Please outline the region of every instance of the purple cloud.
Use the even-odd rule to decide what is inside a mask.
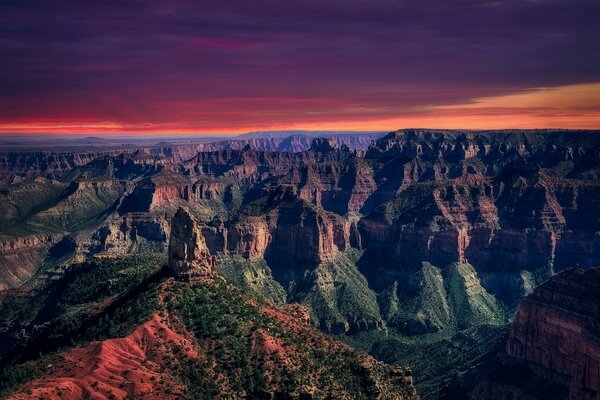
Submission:
[[[240,120],[240,128],[267,120],[296,125],[340,118],[385,118],[417,115],[423,108],[468,102],[474,98],[498,96],[534,88],[600,82],[600,24],[596,23],[600,8],[598,1],[558,0],[534,1],[479,1],[309,0],[300,2],[264,1],[67,1],[51,2],[22,0],[3,2],[0,12],[0,122],[63,119],[115,121],[125,124],[142,123],[164,123],[204,129],[215,128],[221,119]]]

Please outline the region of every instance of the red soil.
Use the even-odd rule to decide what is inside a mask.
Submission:
[[[277,307],[278,308],[260,307],[261,312],[277,320],[285,326],[293,330],[294,332],[303,331],[310,327],[310,318],[308,310],[306,307],[296,304],[290,304]]]
[[[176,383],[169,373],[169,364],[176,361],[173,352],[177,353],[177,359],[199,357],[191,341],[168,327],[157,313],[151,320],[139,326],[129,335],[123,338],[106,340],[75,349],[64,355],[58,365],[49,366],[50,372],[43,377],[28,383],[19,389],[10,399],[80,399],[84,398],[97,399],[122,399],[129,398],[168,399],[180,397],[182,387]],[[176,352],[174,348],[181,348],[181,353]]]
[[[267,354],[273,354],[277,356],[280,363],[287,364],[287,359],[286,352],[282,343],[279,339],[273,337],[268,333],[262,329],[258,329],[258,330],[254,332],[253,339],[253,349],[256,353]]]

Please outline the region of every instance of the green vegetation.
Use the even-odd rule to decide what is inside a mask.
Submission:
[[[575,163],[571,160],[564,160],[566,161],[561,161],[556,165],[552,167],[547,169],[546,171],[548,175],[557,177],[562,178],[567,178],[575,168]]]
[[[96,182],[85,182],[81,183],[73,182],[69,185],[59,181],[39,179],[35,181],[15,186],[0,194],[0,226],[5,228],[0,229],[0,234],[12,237],[38,233],[51,233],[74,232],[97,226],[104,213],[108,211],[124,193],[124,186],[116,181],[105,185],[102,181]]]
[[[418,334],[435,332],[445,330],[453,331],[467,329],[482,324],[504,324],[507,319],[507,313],[505,307],[492,295],[487,292],[482,286],[473,267],[469,264],[453,264],[442,270],[425,261],[417,272],[400,283],[393,283],[398,297],[394,297],[394,291],[385,291],[380,298],[382,309],[390,310],[389,301],[398,303],[393,307],[398,311],[388,315],[389,325],[397,327],[406,334]]]
[[[507,314],[502,304],[482,287],[473,267],[468,264],[453,264],[442,270],[428,263],[423,263],[420,269],[414,274],[394,283],[379,295],[382,313],[388,317],[388,330],[370,331],[348,336],[342,336],[342,340],[371,354],[377,358],[386,362],[412,367],[418,392],[423,399],[434,400],[458,377],[501,349],[505,342]]]
[[[447,279],[448,303],[454,312],[457,329],[464,329],[484,323],[500,324],[506,321],[506,312],[498,301],[482,287],[480,282],[472,265],[468,264],[453,264],[449,270],[449,275]]]
[[[260,397],[262,393],[274,392],[302,395],[308,387],[323,391],[327,388],[332,393],[351,393],[354,398],[366,398],[371,383],[361,372],[360,360],[362,355],[354,350],[339,345],[334,352],[323,347],[319,340],[327,341],[331,339],[319,339],[317,334],[307,327],[293,331],[277,320],[263,313],[253,304],[255,300],[247,297],[237,288],[223,282],[219,282],[212,286],[198,285],[185,288],[171,300],[172,309],[199,340],[209,360],[213,361],[212,366],[200,362],[192,367],[182,367],[184,379],[191,398],[209,398],[217,389],[214,381],[206,371],[211,370],[216,375],[225,377],[229,389],[237,393],[244,393],[253,398]],[[256,348],[255,336],[260,332],[268,333],[286,352],[287,362],[280,362],[279,351],[267,352]]]
[[[146,321],[158,310],[167,311],[173,320],[182,322],[198,340],[201,357],[178,362],[181,348],[164,343],[174,356],[166,360],[164,367],[186,388],[185,399],[211,399],[218,393],[227,397],[227,393],[246,395],[251,398],[262,398],[270,395],[303,397],[315,391],[324,397],[341,394],[360,399],[372,397],[376,379],[391,379],[385,374],[380,376],[377,368],[371,372],[362,364],[365,356],[360,352],[339,344],[288,316],[265,313],[261,307],[274,307],[250,292],[219,279],[209,285],[199,283],[165,282],[164,258],[154,255],[115,258],[101,258],[70,266],[64,274],[34,293],[2,298],[0,302],[0,336],[11,339],[3,342],[0,377],[0,396],[6,396],[18,386],[45,373],[49,364],[57,364],[60,353],[95,340],[125,336],[138,325]]]
[[[30,218],[29,223],[35,226],[42,226],[60,231],[61,230],[72,232],[95,227],[99,224],[103,215],[114,206],[116,201],[122,196],[125,190],[123,186],[117,182],[113,184],[104,185],[102,182],[97,183],[82,182],[84,183],[72,183],[71,186],[62,193],[49,208],[42,210]]]
[[[0,234],[12,237],[15,236],[22,236],[34,233],[47,233],[52,231],[47,227],[43,226],[39,227],[31,226],[26,222],[30,217],[43,210],[51,206],[54,202],[69,185],[56,181],[39,180],[14,186],[4,192],[0,192],[0,228]]]
[[[421,269],[418,272],[415,278],[418,282],[418,290],[408,290],[406,281],[398,287],[400,305],[396,306],[398,310],[396,315],[390,318],[392,324],[397,326],[408,325],[408,330],[435,331],[450,327],[453,323],[453,318],[452,311],[448,303],[448,295],[445,286],[445,282],[441,270],[428,263],[424,262]]]
[[[218,270],[225,278],[241,287],[241,288],[250,290],[257,295],[269,300],[276,304],[282,304],[286,302],[286,294],[284,288],[276,281],[272,278],[271,271],[264,260],[251,261],[238,257],[233,258],[225,258],[218,263]]]
[[[411,367],[414,375],[417,391],[423,400],[434,400],[438,399],[443,390],[450,385],[460,376],[474,368],[503,348],[506,339],[507,331],[506,325],[480,325],[464,331],[453,333],[441,333],[410,336],[404,336],[392,330],[388,331],[370,331],[351,336],[344,336],[340,338],[353,346],[364,350],[379,359],[388,363]]]
[[[434,190],[439,184],[435,182],[425,182],[423,183],[417,183],[407,187],[398,194],[395,199],[387,202],[380,206],[374,211],[375,215],[380,214],[383,216],[386,222],[391,223],[395,220],[405,216],[408,213],[415,212],[416,209],[421,213],[423,213],[425,207],[429,205],[428,197],[432,196]]]
[[[0,337],[2,337],[0,366],[5,367],[0,375],[0,395],[7,393],[20,383],[42,373],[40,363],[23,362],[41,357],[52,358],[52,354],[76,346],[86,344],[93,340],[124,336],[139,324],[147,320],[158,307],[157,296],[165,258],[159,254],[131,257],[95,259],[70,266],[63,276],[49,283],[34,294],[0,297]]]
[[[293,300],[306,305],[309,309],[313,318],[322,329],[334,332],[340,330],[340,326],[352,326],[358,323],[366,324],[381,321],[376,293],[369,288],[367,280],[359,271],[356,266],[356,262],[361,257],[362,252],[356,249],[352,249],[344,253],[341,253],[331,262],[320,265],[306,277],[305,281],[310,282],[307,289],[294,295]]]

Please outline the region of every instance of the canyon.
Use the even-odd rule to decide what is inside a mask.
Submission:
[[[278,308],[300,303],[310,316],[311,324],[325,333],[348,336],[350,342],[362,338],[357,347],[392,361],[382,348],[396,336],[417,346],[439,344],[463,334],[475,341],[490,336],[490,347],[506,340],[503,330],[518,309],[508,343],[508,355],[570,375],[580,381],[597,379],[574,370],[575,361],[552,361],[536,349],[547,344],[537,343],[526,328],[558,306],[537,304],[535,298],[549,298],[569,285],[551,284],[553,275],[576,267],[586,271],[600,264],[600,131],[544,130],[477,131],[407,129],[387,134],[271,137],[267,135],[191,144],[161,144],[128,148],[0,151],[0,290],[35,290],[60,275],[68,266],[95,259],[114,259],[134,255],[176,253],[179,260],[170,267],[183,282],[215,274]],[[445,383],[436,381],[424,390],[425,398],[441,398],[453,377]],[[264,347],[277,346],[270,338],[255,339]],[[418,386],[425,374],[415,368]],[[409,357],[400,361],[420,365],[420,361]],[[593,399],[574,394],[573,399]]]
[[[311,324],[308,310],[299,305],[275,306],[247,295],[213,271],[215,260],[209,253],[198,224],[186,209],[180,208],[172,220],[167,269],[157,260],[141,260],[149,277],[156,276],[151,288],[142,282],[142,287],[129,284],[122,274],[129,268],[115,268],[114,259],[108,263],[111,286],[124,284],[117,296],[106,297],[95,275],[102,270],[102,266],[71,266],[71,279],[61,278],[48,284],[47,291],[58,285],[58,304],[69,303],[68,291],[74,290],[80,294],[69,301],[74,308],[90,308],[85,314],[99,313],[109,331],[119,324],[119,308],[131,327],[131,319],[143,321],[124,337],[95,340],[98,335],[103,336],[102,329],[95,332],[91,343],[65,351],[61,348],[0,374],[3,379],[0,393],[11,399],[43,398],[54,399],[106,398],[119,399],[146,397],[160,399],[201,398],[321,398],[358,396],[377,399],[418,400],[410,370],[380,362],[316,330]],[[20,334],[31,341],[24,345],[54,349],[44,337],[53,331],[53,322],[58,320],[63,334],[81,334],[79,327],[64,323],[72,311],[68,304],[65,312],[50,317],[40,309],[24,307],[25,312],[41,312],[34,320],[38,323],[47,318],[44,325],[28,326],[25,321],[3,319],[5,313],[0,313],[2,324],[24,323]],[[118,299],[130,298],[138,307],[136,314],[128,315],[131,305]],[[86,274],[91,278],[85,286],[77,285],[76,280]],[[0,299],[0,310],[5,304],[12,298]],[[134,268],[129,274],[138,275],[141,269]],[[23,352],[14,352],[14,356],[23,358]],[[81,299],[93,300],[91,307]],[[20,375],[20,368],[26,368],[26,375]],[[31,299],[25,294],[21,299],[27,302]]]

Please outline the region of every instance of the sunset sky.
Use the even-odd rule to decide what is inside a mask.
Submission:
[[[600,128],[600,1],[564,0],[470,1],[335,0],[139,1],[38,1],[18,0],[0,2],[0,133],[209,133],[280,129],[347,130],[393,130],[405,127],[462,128],[482,129],[551,127],[566,128]]]

